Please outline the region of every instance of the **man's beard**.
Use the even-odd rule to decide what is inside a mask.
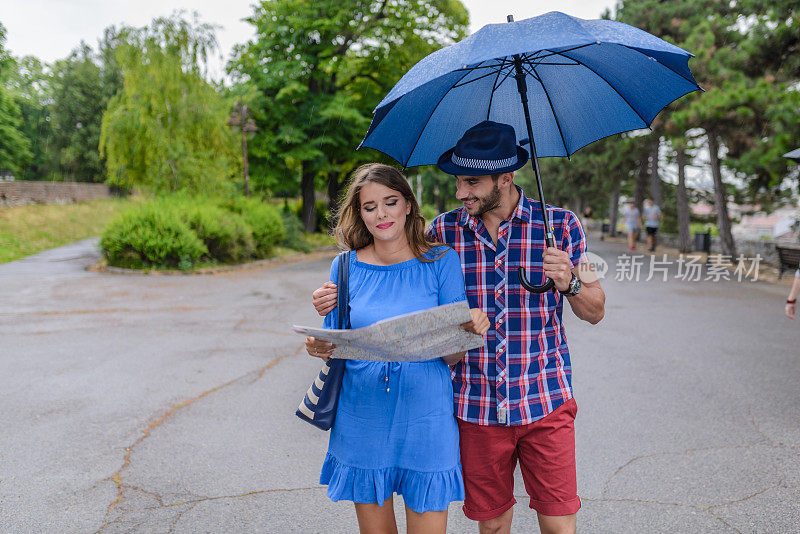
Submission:
[[[474,208],[476,213],[471,213],[471,215],[479,217],[489,211],[495,209],[500,206],[501,194],[497,184],[495,183],[492,190],[484,197],[475,197],[477,201],[477,206]]]

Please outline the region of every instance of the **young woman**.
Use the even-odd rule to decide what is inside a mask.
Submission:
[[[347,361],[336,417],[319,483],[328,485],[328,495],[333,501],[353,500],[361,533],[397,533],[392,494],[403,495],[409,533],[445,533],[449,502],[464,499],[456,422],[453,415],[453,391],[449,366],[462,359],[463,353],[416,363]],[[424,233],[424,220],[407,180],[393,167],[371,163],[355,170],[339,213],[335,233],[341,245],[351,250],[349,275],[350,319],[352,328],[364,327],[382,319],[467,299],[458,255],[451,248],[428,241]],[[462,327],[481,336],[488,330],[489,320],[481,310],[472,309],[472,321]],[[305,344],[310,355],[326,358],[331,355],[332,345],[308,337]],[[325,327],[336,327],[338,308],[325,317]],[[338,258],[331,267],[331,281],[336,280]]]

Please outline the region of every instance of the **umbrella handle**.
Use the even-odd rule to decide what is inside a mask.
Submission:
[[[527,277],[525,270],[521,265],[518,269],[518,273],[521,285],[529,292],[538,294],[545,293],[549,291],[554,288],[554,281],[551,279],[546,279],[545,284],[538,286],[531,284]]]
[[[545,240],[548,247],[554,247],[554,239],[546,208],[543,189],[541,183],[537,155],[531,123],[530,114],[528,105],[527,86],[522,68],[522,61],[520,55],[514,55],[514,62],[516,73],[515,77],[523,108],[528,136],[527,140],[531,148],[530,155],[539,195],[540,207],[545,230]],[[537,286],[530,283],[523,267],[519,266],[518,271],[520,282],[524,289],[530,292],[538,294],[544,293],[554,288],[554,283],[552,279],[547,279],[543,285]],[[513,22],[513,16],[509,15],[508,22]]]

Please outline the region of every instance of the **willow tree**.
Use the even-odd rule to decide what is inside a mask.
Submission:
[[[154,191],[205,193],[217,192],[231,186],[233,177],[238,175],[241,160],[235,135],[227,125],[231,104],[204,79],[207,56],[217,48],[214,26],[199,23],[196,14],[191,22],[186,20],[179,13],[170,17],[155,19],[149,27],[133,30],[122,36],[118,46],[117,59],[123,71],[123,88],[112,98],[104,115],[100,140],[100,151],[106,158],[109,183],[130,187],[141,187]]]
[[[22,122],[21,113],[16,101],[16,94],[6,85],[12,71],[17,68],[16,61],[4,50],[5,34],[5,28],[0,23],[0,171],[7,170],[18,173],[31,157],[30,140],[21,132]]]

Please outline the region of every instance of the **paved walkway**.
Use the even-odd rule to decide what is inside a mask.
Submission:
[[[85,272],[84,267],[98,258],[91,240],[0,266],[0,502],[0,532],[275,532],[327,533],[356,531],[352,504],[330,502],[316,483],[328,436],[295,419],[293,412],[320,364],[300,353],[302,341],[287,328],[291,323],[320,324],[309,304],[310,292],[326,278],[331,254],[249,270],[209,276],[123,276]],[[583,501],[578,530],[585,533],[702,532],[795,532],[800,521],[800,327],[782,316],[785,288],[756,282],[686,282],[668,272],[668,281],[614,281],[615,264],[621,245],[594,240],[595,249],[611,266],[604,284],[608,296],[606,318],[597,327],[581,323],[566,311],[579,411],[577,423],[579,486]],[[537,532],[535,514],[527,508],[520,479],[514,532]],[[455,504],[450,509],[450,532],[477,532]]]

